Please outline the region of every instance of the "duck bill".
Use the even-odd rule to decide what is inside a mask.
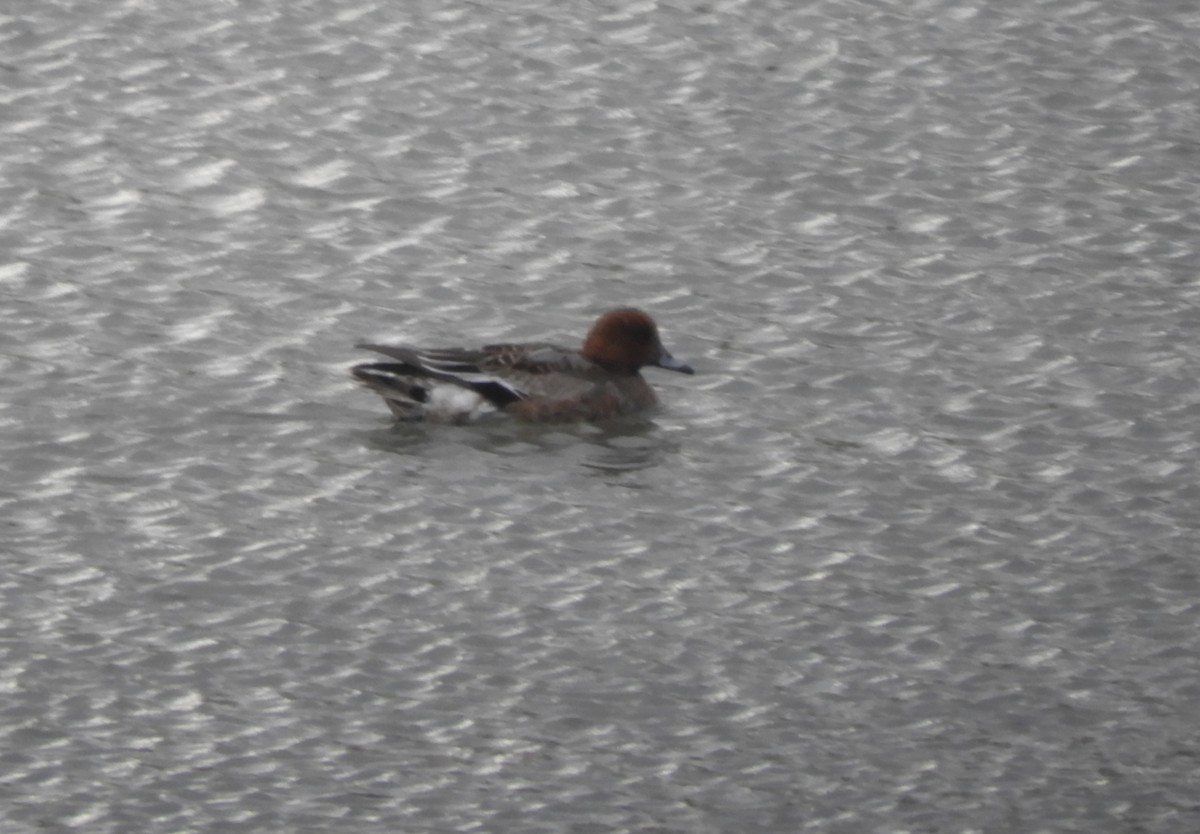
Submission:
[[[690,366],[673,357],[669,352],[663,350],[658,360],[655,364],[661,368],[686,374],[694,374],[694,369]]]

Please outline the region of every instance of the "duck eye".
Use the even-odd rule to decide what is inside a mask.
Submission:
[[[648,343],[655,341],[654,328],[643,322],[637,322],[631,330],[630,335],[639,342]]]

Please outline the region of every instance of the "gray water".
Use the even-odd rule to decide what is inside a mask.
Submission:
[[[9,3],[0,26],[0,831],[132,832],[1192,832],[1200,830],[1200,382],[1200,8],[1189,2],[880,0],[553,3],[365,0],[207,4],[160,2]],[[446,345],[516,339],[576,341],[597,312],[622,303],[648,308],[696,377],[648,372],[666,407],[650,421],[600,426],[400,426],[346,375],[360,338]]]

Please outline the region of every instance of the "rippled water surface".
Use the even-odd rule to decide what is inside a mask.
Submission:
[[[1200,492],[1196,475],[1200,413],[1200,12],[1192,2],[1033,0],[630,2],[264,2],[206,7],[163,0],[145,3],[19,3],[0,12],[0,816],[4,832],[957,832],[1186,832],[1200,830]],[[667,407],[652,420],[599,426],[400,426],[345,374],[360,338],[442,345],[515,339],[577,340],[597,312],[621,303],[652,310],[673,353],[697,367],[695,378],[647,371]]]

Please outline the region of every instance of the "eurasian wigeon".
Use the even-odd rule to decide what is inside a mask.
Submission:
[[[649,365],[693,375],[693,368],[674,358],[661,344],[655,321],[641,309],[619,308],[604,313],[593,323],[579,351],[543,343],[487,345],[479,349],[456,348],[427,350],[413,347],[360,344],[356,346],[377,352],[393,360],[354,366],[352,375],[381,396],[396,417],[410,420],[424,417],[461,422],[495,410],[538,422],[597,420],[645,411],[658,403],[654,393],[638,371]]]

